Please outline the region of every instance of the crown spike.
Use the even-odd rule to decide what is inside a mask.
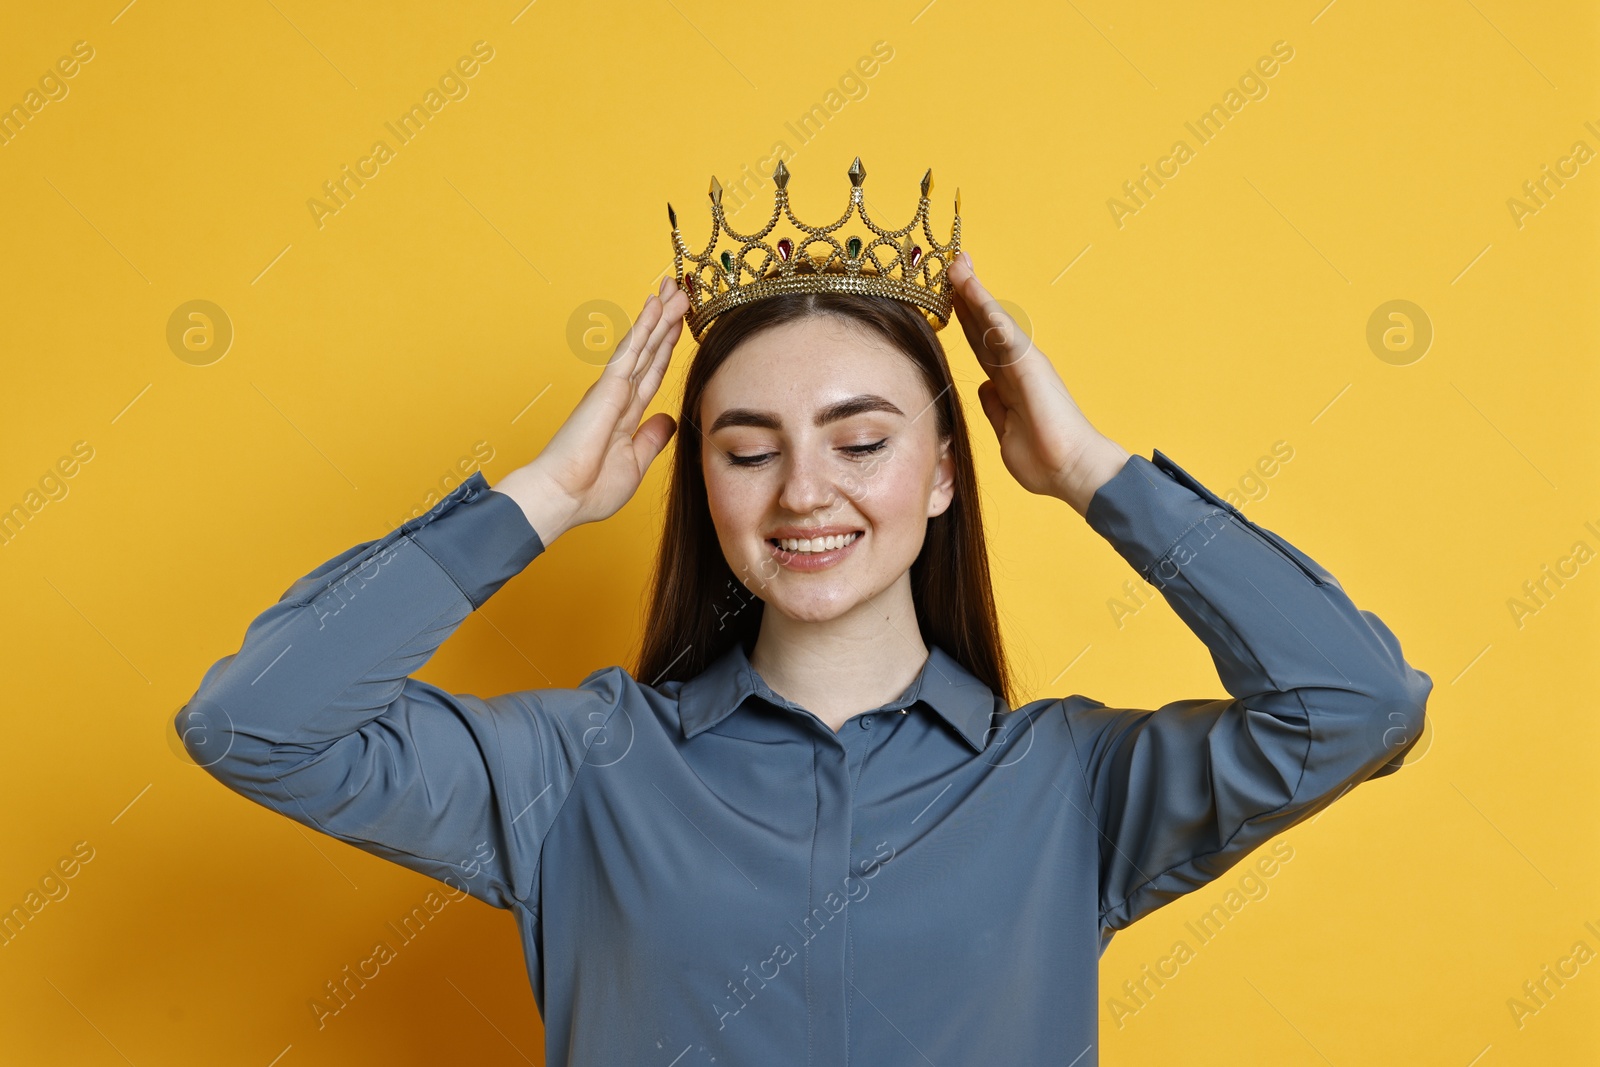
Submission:
[[[866,174],[865,169],[859,156],[856,156],[848,172],[853,187],[860,187],[864,182]]]
[[[787,182],[789,178],[789,172],[785,165],[784,161],[780,159],[773,174],[773,180],[777,188],[781,190],[786,188]]]
[[[960,210],[960,191],[958,186],[956,191],[955,202],[955,213],[959,216]]]
[[[667,204],[669,216],[669,220],[673,229],[676,230],[678,227],[675,211],[669,201]]]
[[[927,171],[921,183],[921,195],[925,200],[933,187],[931,166]]]
[[[714,174],[711,179],[709,195],[713,203],[720,207],[722,192],[722,187]]]

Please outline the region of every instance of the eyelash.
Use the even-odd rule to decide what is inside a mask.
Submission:
[[[744,467],[758,467],[774,453],[766,453],[748,456],[741,456],[729,454],[727,458],[730,465]],[[872,454],[880,451],[886,446],[887,437],[873,444],[857,446],[846,446],[841,450],[856,456],[863,456]]]

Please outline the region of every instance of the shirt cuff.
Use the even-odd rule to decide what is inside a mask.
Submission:
[[[1132,454],[1120,470],[1093,494],[1084,516],[1089,526],[1106,539],[1143,576],[1164,557],[1185,532],[1218,510],[1237,515],[1237,511],[1160,451],[1153,450],[1153,460]]]
[[[429,512],[402,525],[401,532],[408,535],[448,574],[475,610],[487,601],[496,591],[544,551],[544,545],[520,506],[510,496],[490,489],[481,472],[475,472]]]

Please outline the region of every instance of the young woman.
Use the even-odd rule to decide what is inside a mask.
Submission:
[[[689,302],[666,282],[541,454],[491,487],[478,472],[431,512],[317,567],[249,626],[241,651],[213,665],[177,723],[192,755],[231,788],[294,819],[515,913],[552,1065],[1096,1063],[1097,961],[1113,932],[1213,879],[1359,782],[1393,772],[1420,733],[1432,679],[1406,664],[1395,636],[1310,557],[1245,517],[1161,454],[1133,457],[1086,420],[1053,366],[992,300],[963,254],[950,268],[956,314],[987,378],[977,391],[1008,471],[1028,492],[1060,498],[1152,584],[1210,650],[1230,698],[1183,698],[1153,710],[1113,708],[1086,696],[1040,698],[1015,709],[991,597],[974,465],[961,406],[934,326],[912,305],[880,296],[804,293],[770,297],[729,310],[712,325],[687,372],[681,414],[640,417],[663,381]],[[576,686],[477,698],[411,678],[465,618],[569,529],[616,513],[676,432],[667,513],[638,664],[593,671]],[[580,624],[583,606],[550,604]]]

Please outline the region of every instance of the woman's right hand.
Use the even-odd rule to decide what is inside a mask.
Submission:
[[[660,411],[640,424],[639,419],[659,388],[689,308],[688,298],[668,277],[659,292],[648,297],[639,318],[619,342],[618,349],[535,460],[507,474],[492,487],[517,501],[546,548],[565,531],[583,523],[603,520],[618,511],[634,494],[655,457],[662,451],[677,428],[673,417]]]

